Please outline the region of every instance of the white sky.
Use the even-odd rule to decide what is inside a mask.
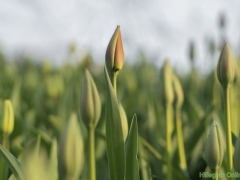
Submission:
[[[50,57],[55,63],[61,63],[66,58],[69,44],[76,41],[80,52],[90,51],[95,61],[100,63],[104,63],[105,52],[109,41],[117,25],[121,25],[121,30],[125,54],[125,59],[132,63],[136,58],[137,50],[142,49],[146,52],[147,56],[153,59],[157,65],[162,65],[164,58],[169,58],[173,67],[186,70],[190,67],[187,54],[189,40],[195,40],[197,51],[197,68],[203,72],[208,70],[211,64],[207,55],[205,46],[206,37],[213,38],[215,42],[219,42],[219,38],[218,19],[220,12],[225,12],[227,19],[227,37],[231,48],[234,54],[239,53],[240,43],[240,1],[236,0],[230,0],[226,1],[222,0],[150,0],[100,0],[102,1],[92,0],[87,1],[79,0],[7,0],[9,1],[0,0],[0,48],[11,57],[11,55],[24,52],[33,56],[40,58]]]

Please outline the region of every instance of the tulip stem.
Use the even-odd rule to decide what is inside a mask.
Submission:
[[[212,180],[218,180],[218,168],[215,169],[210,171],[213,171],[211,172],[215,174],[216,175],[212,177]]]
[[[229,170],[227,171],[232,172],[232,164],[233,166],[232,157],[232,143],[231,128],[231,124],[230,111],[230,107],[229,94],[230,86],[226,86],[228,87],[223,87],[224,98],[225,102],[225,115],[226,131],[227,148],[227,159],[228,165],[227,163],[228,169]]]
[[[184,144],[183,139],[184,139],[183,137],[182,128],[181,113],[180,108],[176,107],[175,111],[176,127],[177,134],[178,146],[178,150],[180,162],[180,168],[181,166],[182,170],[187,171],[187,166],[185,154]]]
[[[172,180],[172,171],[171,160],[172,144],[171,140],[172,130],[172,108],[171,104],[167,104],[166,107],[166,138],[167,144],[166,149],[167,165],[167,180]]]
[[[117,72],[115,72],[110,75],[110,76],[113,88],[116,96],[117,96]]]
[[[139,168],[141,169],[140,173],[141,172],[142,179],[144,180],[148,180],[150,175],[148,169],[147,170],[148,165],[147,161],[146,163],[144,148],[143,147],[142,141],[139,141],[138,148],[139,146]]]
[[[90,127],[88,130],[89,140],[89,180],[96,180],[96,172],[95,157],[95,129],[94,127]]]
[[[6,163],[2,157],[0,157],[0,179],[4,179],[3,180],[7,178],[8,168],[6,164]],[[1,142],[3,147],[7,149],[7,146],[8,136],[4,135],[4,133],[2,133],[0,137],[2,138]]]
[[[6,136],[2,136],[2,146],[6,148]]]

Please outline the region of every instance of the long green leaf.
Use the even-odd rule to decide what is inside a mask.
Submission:
[[[53,180],[57,180],[58,178],[58,166],[57,151],[57,140],[54,138],[52,142],[52,144],[50,152],[50,156],[48,164],[48,171],[49,169],[48,173],[49,179]]]
[[[126,152],[126,175],[125,180],[139,180],[139,169],[137,156],[138,152],[138,131],[137,118],[135,114],[134,114],[131,125],[128,138]]]
[[[0,146],[0,154],[5,160],[7,164],[16,178],[19,180],[24,180],[26,179],[24,175],[24,168],[18,160],[6,149],[1,145]]]
[[[109,77],[107,73],[106,68],[104,68],[105,72],[107,86],[106,91],[106,141],[107,145],[108,163],[110,172],[110,176],[111,180],[124,180],[125,174],[125,163],[124,144],[122,128],[121,119],[118,104],[117,99],[110,81]]]
[[[139,145],[139,163],[141,175],[142,180],[151,180],[151,175],[149,171],[149,166],[147,162],[147,157],[142,143],[140,140]]]

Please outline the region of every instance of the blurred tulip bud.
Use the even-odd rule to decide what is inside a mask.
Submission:
[[[124,143],[126,141],[128,134],[128,123],[126,114],[124,109],[121,103],[119,103],[119,109],[122,123],[122,127],[123,135]]]
[[[14,128],[14,114],[12,104],[10,100],[5,100],[4,103],[3,108],[4,106],[3,111],[3,112],[0,122],[0,129],[3,134],[5,135],[3,136],[9,136],[12,132]]]
[[[221,52],[218,63],[217,70],[217,76],[219,81],[223,87],[226,87],[232,83],[234,78],[234,64],[231,53],[229,47],[227,43],[225,43]]]
[[[181,84],[177,76],[173,74],[173,83],[174,97],[174,101],[173,105],[174,103],[175,108],[181,108],[184,100],[184,96]]]
[[[48,96],[52,98],[56,98],[61,96],[63,94],[64,90],[64,81],[62,76],[57,74],[49,76],[46,79],[46,91]]]
[[[236,172],[240,172],[240,133],[235,144],[235,149],[234,153],[233,158],[234,171]]]
[[[162,92],[163,103],[164,105],[165,106],[173,103],[174,97],[173,87],[172,82],[172,70],[168,60],[166,60],[162,69],[161,74],[162,89],[161,93]]]
[[[78,122],[76,113],[72,113],[70,118],[61,137],[59,151],[58,155],[59,163],[59,168],[61,175],[64,179],[78,179],[82,171],[84,163],[84,146],[83,141]]]
[[[76,52],[77,48],[77,44],[74,42],[70,44],[69,51],[72,53]]]
[[[92,77],[88,70],[85,70],[84,78],[83,80],[81,96],[80,103],[80,110],[82,119],[85,124],[87,128],[91,128],[96,126],[99,120],[101,113],[101,102],[96,86]]]
[[[216,49],[214,41],[211,39],[209,42],[209,50],[211,55],[213,56],[215,53]]]
[[[124,61],[124,54],[122,42],[120,29],[120,25],[119,27],[118,25],[109,43],[106,51],[105,60],[106,66],[109,74],[112,74],[118,71],[122,68]]]
[[[219,26],[220,28],[224,28],[226,23],[226,17],[224,13],[222,12],[219,17]]]
[[[44,74],[46,74],[50,72],[51,70],[51,64],[49,60],[45,59],[41,65],[41,72]]]
[[[195,57],[195,47],[193,42],[190,42],[189,49],[189,56],[191,61],[193,62]]]
[[[219,169],[221,165],[223,159],[224,151],[224,145],[221,132],[219,127],[215,121],[213,121],[211,126],[210,129],[207,140],[206,139],[205,150],[205,160],[208,166],[211,170]]]

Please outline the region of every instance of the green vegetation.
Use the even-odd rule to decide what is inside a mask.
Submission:
[[[232,58],[229,46],[225,44],[219,59],[217,70],[213,69],[209,74],[201,75],[194,69],[195,55],[194,43],[190,43],[189,58],[192,68],[190,73],[180,74],[171,66],[170,61],[166,60],[161,69],[156,68],[141,51],[134,65],[124,62],[124,48],[121,37],[120,26],[117,27],[106,49],[105,65],[95,65],[90,55],[86,55],[75,64],[71,64],[67,61],[59,67],[52,66],[47,60],[40,63],[34,63],[34,59],[23,57],[9,62],[4,54],[0,54],[0,173],[0,180],[59,180],[152,180],[156,179],[179,180],[198,180],[204,172],[225,174],[239,171],[240,143],[239,136],[240,92],[238,59],[236,61]],[[214,54],[212,41],[208,52]],[[74,53],[78,50],[74,46],[69,53]]]

